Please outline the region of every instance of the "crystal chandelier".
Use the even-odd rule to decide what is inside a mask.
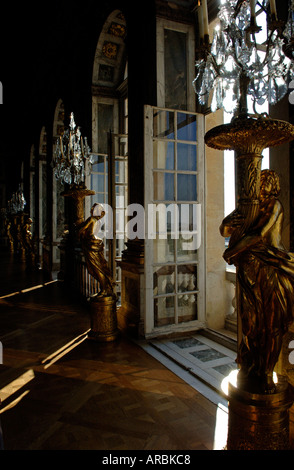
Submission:
[[[90,152],[90,148],[87,141],[87,137],[82,138],[80,128],[76,126],[73,113],[71,112],[69,128],[65,130],[64,134],[57,139],[56,144],[55,152],[53,160],[54,176],[64,184],[68,184],[74,186],[84,186],[85,182],[85,176],[90,173],[93,160],[93,156]]]
[[[247,102],[247,97],[251,97],[255,114],[257,105],[261,105],[266,101],[271,105],[275,104],[285,96],[288,90],[288,83],[294,76],[294,0],[288,0],[288,17],[285,22],[278,19],[275,0],[221,0],[218,14],[219,26],[215,28],[211,45],[209,39],[207,13],[207,0],[198,0],[198,15],[200,35],[200,46],[196,64],[196,76],[193,83],[200,105],[207,106],[211,97],[210,107],[212,112],[222,108],[227,112],[237,115],[248,113]]]
[[[23,212],[25,207],[26,203],[23,192],[20,185],[19,184],[19,189],[15,192],[13,193],[11,198],[8,202],[8,213],[12,214],[16,214],[20,212]]]

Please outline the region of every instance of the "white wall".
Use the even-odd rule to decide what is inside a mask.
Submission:
[[[225,249],[225,240],[220,234],[219,227],[224,217],[224,152],[205,146],[206,162],[206,268],[206,319],[208,328],[219,329],[224,328],[225,318],[232,310],[232,285],[226,279],[226,264],[222,256]],[[210,129],[223,123],[223,112],[219,109],[216,113],[210,114],[206,117],[206,132]]]

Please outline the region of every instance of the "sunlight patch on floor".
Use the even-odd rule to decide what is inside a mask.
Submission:
[[[45,358],[46,359],[42,360],[42,364],[44,365],[44,369],[48,368],[79,345],[80,344],[87,338],[87,335],[90,330],[87,330],[87,331],[80,335],[75,338],[66,344],[61,348]]]
[[[0,390],[0,399],[4,406],[0,411],[0,414],[13,407],[26,395],[30,392],[27,390],[21,394],[18,398],[13,401],[6,406],[5,405],[6,400],[17,392],[24,387],[35,378],[34,370],[30,369],[24,373],[14,380],[5,386]]]
[[[213,450],[223,450],[225,447],[227,442],[228,420],[228,409],[224,408],[220,403],[217,408],[216,417],[214,437]]]
[[[0,296],[0,299],[3,299],[18,295],[25,293],[42,288],[53,283],[57,282],[57,280],[53,280],[51,281],[45,282],[45,283],[34,286],[16,291],[12,293],[3,295],[4,296]]]

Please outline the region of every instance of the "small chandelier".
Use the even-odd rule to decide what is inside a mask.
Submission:
[[[200,105],[208,106],[211,91],[213,90],[210,107],[212,112],[222,108],[227,112],[237,115],[247,114],[247,96],[251,97],[255,114],[257,105],[261,105],[267,101],[271,105],[275,104],[285,96],[288,90],[288,83],[294,76],[294,0],[288,0],[288,17],[285,22],[278,19],[275,0],[222,0],[218,14],[219,26],[215,29],[211,45],[209,41],[207,13],[207,0],[198,1],[198,15],[200,35],[200,46],[196,63],[196,76],[193,83]],[[263,19],[263,26],[257,25]]]
[[[85,183],[85,176],[90,174],[91,168],[93,161],[93,156],[90,152],[90,148],[87,141],[87,137],[82,138],[80,128],[76,126],[73,113],[71,112],[69,128],[65,130],[64,134],[57,139],[56,144],[55,152],[53,160],[54,176],[64,184],[70,185],[74,187],[84,187]]]
[[[12,214],[16,214],[24,211],[24,210],[26,203],[22,189],[20,185],[17,191],[13,193],[11,198],[8,202],[8,213]]]

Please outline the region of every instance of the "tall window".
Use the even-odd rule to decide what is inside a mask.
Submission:
[[[34,144],[31,148],[30,157],[30,216],[33,222],[31,228],[33,234],[36,230],[35,224],[36,222],[35,208],[36,200],[36,194],[35,190],[36,186],[35,163],[35,149]]]
[[[57,267],[60,261],[60,250],[57,246],[62,238],[65,226],[65,203],[64,198],[62,194],[64,187],[60,180],[57,180],[53,175],[52,184],[52,217],[53,239],[52,257],[53,265],[53,270]],[[53,156],[55,152],[56,142],[59,137],[63,135],[64,131],[64,105],[62,101],[63,100],[59,100],[56,106],[53,125]]]
[[[44,238],[47,232],[47,134],[44,126],[41,131],[39,147],[39,254],[42,255],[42,247],[41,242]]]
[[[90,187],[97,193],[91,199],[91,205],[95,202],[101,203],[104,207],[106,211],[106,215],[104,219],[100,236],[104,237],[105,254],[117,283],[117,293],[119,298],[121,276],[120,269],[116,264],[116,260],[120,258],[122,251],[125,247],[126,235],[124,230],[125,226],[126,209],[128,197],[127,179],[128,171],[128,138],[127,134],[128,126],[128,102],[127,97],[124,93],[120,100],[112,98],[93,97],[93,150],[95,153],[95,161],[92,167],[90,178]]]

